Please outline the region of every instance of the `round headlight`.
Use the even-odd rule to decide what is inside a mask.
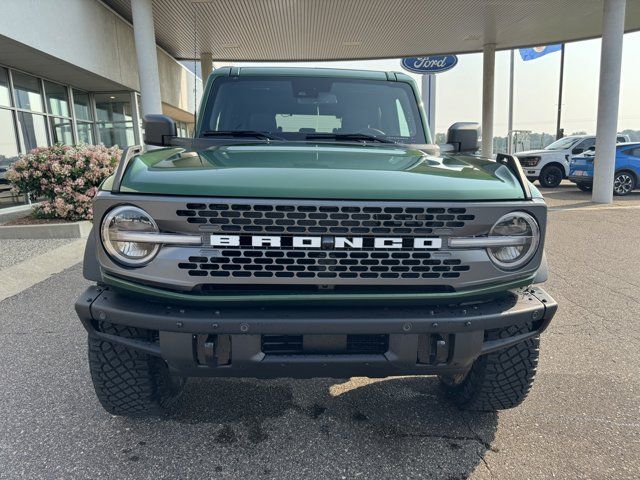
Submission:
[[[487,247],[487,251],[491,259],[499,268],[507,270],[514,270],[523,266],[535,255],[540,239],[540,232],[539,227],[536,221],[530,214],[523,212],[511,212],[501,217],[494,225],[490,231],[489,237],[509,237],[509,239],[504,238],[509,244],[502,246]]]
[[[113,259],[127,266],[141,266],[152,260],[160,248],[160,244],[134,241],[122,241],[121,234],[130,233],[157,233],[159,230],[154,220],[142,209],[132,206],[120,206],[112,210],[104,217],[101,227],[101,239],[106,250]]]

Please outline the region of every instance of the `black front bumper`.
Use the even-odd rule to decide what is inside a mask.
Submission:
[[[284,306],[197,307],[163,304],[125,295],[105,287],[94,286],[87,289],[76,302],[76,311],[90,336],[120,344],[162,357],[177,374],[188,376],[231,376],[264,378],[285,377],[331,377],[344,378],[354,376],[384,377],[396,375],[454,373],[466,370],[479,355],[501,349],[540,334],[548,325],[557,309],[557,303],[541,289],[536,287],[508,291],[498,298],[472,304],[446,305],[330,306],[326,307]],[[104,322],[152,330],[150,341],[110,335],[100,330]],[[528,325],[526,331],[512,337],[495,339],[491,332],[513,325]],[[273,349],[274,339],[287,347]]]

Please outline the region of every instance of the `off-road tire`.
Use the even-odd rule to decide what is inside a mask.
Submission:
[[[545,188],[555,188],[559,186],[561,182],[564,177],[564,172],[559,166],[555,165],[548,165],[542,169],[538,179],[541,186]]]
[[[592,190],[592,184],[582,183],[577,183],[576,185],[578,189],[584,192],[591,192]]]
[[[103,340],[88,337],[88,352],[90,372],[97,397],[106,411],[114,415],[133,416],[160,415],[178,399],[182,392],[186,379],[171,375],[167,365],[161,358]],[[101,332],[134,339],[151,340],[151,331],[102,322],[99,327]]]
[[[512,408],[522,403],[529,391],[535,375],[539,354],[539,337],[534,337],[508,348],[481,356],[474,362],[471,368],[466,374],[454,377],[441,375],[440,380],[445,389],[447,394],[456,405],[463,410],[484,411],[493,411]],[[521,326],[513,326],[495,331],[489,332],[487,340],[492,340],[510,337],[530,331],[530,324]]]

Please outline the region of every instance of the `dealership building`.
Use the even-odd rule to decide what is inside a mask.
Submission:
[[[33,148],[57,143],[70,144],[82,143],[127,146],[142,143],[140,83],[134,31],[131,19],[126,18],[105,2],[94,0],[67,0],[41,1],[3,0],[0,16],[0,168],[4,168],[21,154]],[[175,119],[180,134],[187,135],[193,127],[195,106],[202,90],[202,82],[163,48],[155,45],[161,112]],[[24,199],[11,194],[0,172],[0,208],[21,203]]]

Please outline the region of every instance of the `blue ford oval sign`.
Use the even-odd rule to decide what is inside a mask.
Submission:
[[[402,67],[407,70],[415,73],[424,74],[433,74],[443,72],[451,69],[458,63],[458,59],[456,55],[433,55],[431,56],[402,58]]]

